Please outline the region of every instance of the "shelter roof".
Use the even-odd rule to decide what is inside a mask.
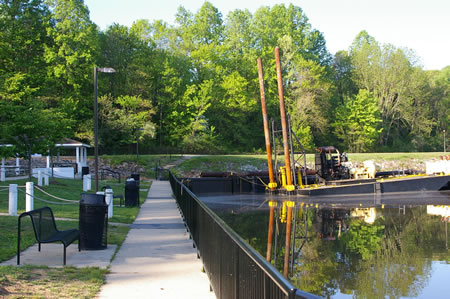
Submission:
[[[90,148],[90,145],[82,143],[82,142],[75,140],[67,138],[65,138],[55,144],[56,147],[70,148],[74,148],[81,147]]]

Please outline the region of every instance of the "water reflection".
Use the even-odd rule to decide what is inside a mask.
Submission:
[[[380,197],[344,197],[336,199],[324,198],[306,198],[266,195],[247,195],[200,197],[204,202],[217,213],[236,231],[252,245],[263,256],[269,256],[271,261],[281,272],[285,271],[285,257],[289,256],[289,278],[300,289],[329,298],[377,298],[384,297],[445,298],[449,294],[446,289],[450,275],[450,256],[448,248],[448,223],[450,219],[450,197],[448,192],[436,192],[387,195]],[[283,207],[287,207],[286,202],[293,202],[292,224],[290,236],[292,240],[286,251],[287,213],[283,212]],[[275,202],[272,247],[269,254],[267,249],[270,212],[269,202]]]

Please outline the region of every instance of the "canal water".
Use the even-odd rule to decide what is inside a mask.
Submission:
[[[304,197],[261,194],[199,196],[199,198],[221,217],[224,221],[264,257],[266,256],[269,215],[269,202],[276,202],[272,257],[272,262],[282,274],[285,251],[286,211],[286,202],[291,201],[295,203],[293,218],[295,225],[293,229],[294,246],[291,250],[290,280],[298,289],[329,298],[450,298],[450,253],[449,249],[450,193],[446,191],[385,194],[376,196]]]

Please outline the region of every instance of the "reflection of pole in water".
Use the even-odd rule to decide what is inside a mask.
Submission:
[[[284,265],[283,276],[287,278],[289,274],[289,264],[290,248],[291,234],[292,214],[292,207],[293,209],[295,203],[292,201],[287,201],[287,214],[286,233],[285,252]]]
[[[277,207],[277,203],[278,202],[270,200],[272,201],[269,201],[270,212],[269,217],[269,224],[268,231],[267,246],[266,259],[269,263],[271,260],[272,242],[273,232],[273,228],[274,212],[276,205]]]
[[[446,242],[446,248],[448,251],[448,221],[445,222],[445,226]]]

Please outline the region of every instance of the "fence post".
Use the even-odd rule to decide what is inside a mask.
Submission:
[[[18,189],[18,185],[16,184],[10,184],[9,187],[9,215],[12,216],[17,216],[17,207]]]
[[[44,185],[47,186],[49,185],[49,169],[47,168],[44,174]]]
[[[112,218],[113,216],[113,190],[111,189],[105,189],[105,200],[108,206],[108,218]]]
[[[37,183],[40,188],[43,184],[42,175],[42,171],[40,170],[39,169],[37,174],[38,178],[38,182]]]
[[[18,158],[16,158],[16,165],[15,172],[17,176],[20,175],[20,159]]]
[[[83,178],[83,190],[84,192],[88,191],[87,186],[87,176],[89,175],[84,175]]]
[[[6,180],[6,174],[5,163],[5,159],[6,158],[2,157],[1,167],[0,174],[0,181],[2,181],[2,182]]]
[[[34,183],[32,182],[26,182],[26,212],[28,212],[34,209]]]
[[[89,174],[83,176],[83,191],[85,192],[91,190],[91,175]]]

